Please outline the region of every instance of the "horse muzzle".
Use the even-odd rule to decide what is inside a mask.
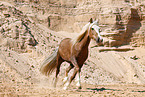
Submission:
[[[99,39],[96,39],[97,44],[98,43],[102,43],[103,41],[103,39],[99,37],[97,38]]]

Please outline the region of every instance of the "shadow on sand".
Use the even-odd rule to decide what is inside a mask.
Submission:
[[[102,88],[86,88],[87,90],[86,91],[83,91],[83,90],[77,90],[78,92],[94,92],[94,91],[100,92],[100,91],[123,91],[123,90],[119,90],[119,89],[109,89],[109,88],[104,88],[103,86]],[[145,90],[133,90],[129,92],[139,92],[139,93],[144,93],[145,92]],[[89,91],[88,90],[89,90]]]
[[[91,92],[98,91],[96,92],[103,91],[107,91],[105,90],[114,91],[121,91],[123,90],[112,89],[108,89],[103,87],[101,88],[85,88],[88,90],[76,90],[79,92]]]
[[[87,88],[88,90],[97,91],[103,91],[107,90],[116,91],[120,91],[122,90],[113,89],[101,88]]]
[[[141,93],[145,92],[145,90],[141,91],[131,91],[134,92],[140,92]]]

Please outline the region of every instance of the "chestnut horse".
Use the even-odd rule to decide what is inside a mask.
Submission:
[[[62,63],[63,62],[65,61],[71,64],[70,65],[66,70],[65,75],[66,76],[63,81],[64,83],[64,89],[67,89],[70,84],[75,77],[77,73],[78,74],[77,85],[79,89],[81,89],[80,76],[81,68],[88,57],[88,48],[90,41],[92,38],[96,40],[98,42],[102,42],[103,40],[100,35],[99,31],[100,27],[98,25],[97,21],[93,21],[93,19],[91,18],[89,23],[84,26],[80,34],[76,37],[72,39],[71,38],[67,38],[63,39],[59,45],[58,49],[57,47],[56,49],[53,54],[52,54],[47,58],[44,61],[41,66],[40,70],[43,74],[48,76],[49,74],[53,72],[54,69],[56,69],[56,73],[54,82],[54,86],[56,86],[57,78],[58,75],[60,71],[60,67]],[[73,67],[74,69],[73,75],[69,78],[68,79],[68,74],[69,72]]]

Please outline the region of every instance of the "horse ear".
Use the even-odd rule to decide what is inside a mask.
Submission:
[[[93,23],[93,19],[91,17],[90,22],[91,23]]]

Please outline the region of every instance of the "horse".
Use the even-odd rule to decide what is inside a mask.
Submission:
[[[66,69],[65,74],[65,78],[63,79],[64,87],[63,89],[65,90],[68,89],[68,88],[70,84],[73,80],[75,78],[76,74],[78,74],[77,83],[78,89],[81,89],[81,85],[80,76],[81,69],[84,63],[88,57],[88,47],[91,39],[95,39],[98,43],[101,43],[103,40],[99,32],[100,31],[100,27],[98,26],[98,22],[97,20],[93,21],[92,17],[89,22],[83,27],[79,35],[73,38],[66,38],[61,41],[59,45],[60,46],[56,48],[54,52],[43,61],[40,68],[41,73],[47,76],[51,74],[54,70],[55,68],[56,70],[56,72],[54,82],[54,87],[56,87],[57,79],[58,75],[60,71],[60,67],[61,65],[64,61],[69,63],[70,64],[68,68]],[[69,72],[73,67],[74,69],[72,76],[69,79],[68,74]]]

